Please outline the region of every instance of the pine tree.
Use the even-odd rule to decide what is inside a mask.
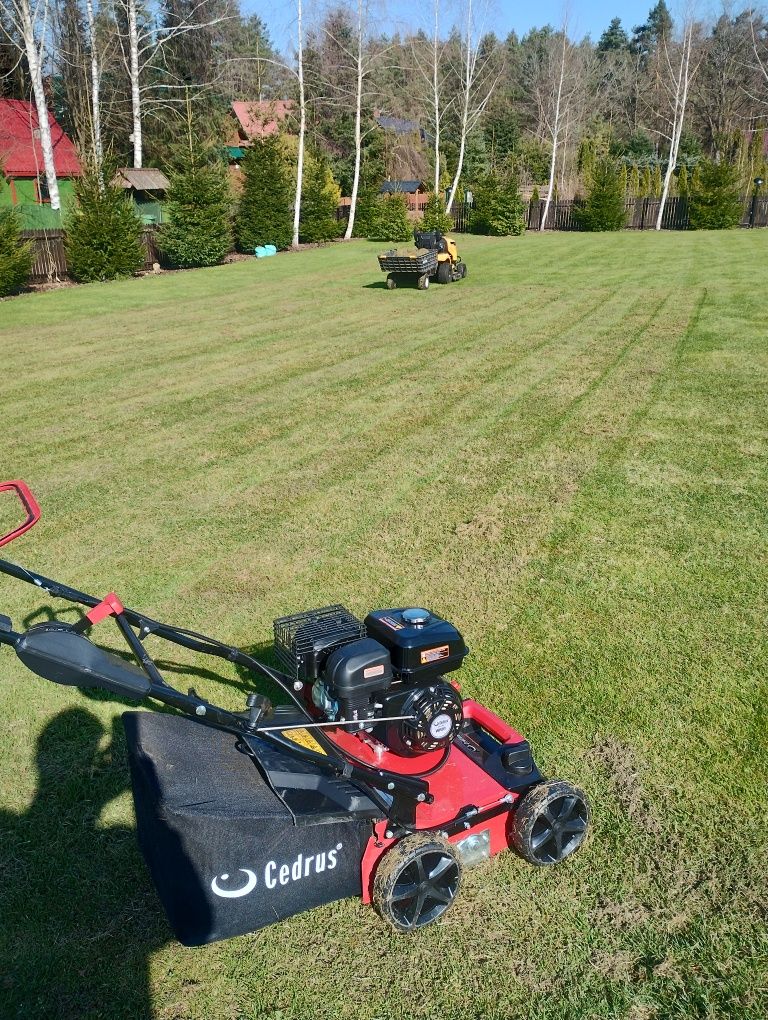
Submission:
[[[369,237],[373,229],[378,209],[379,187],[371,181],[363,179],[359,188],[353,235],[357,237]]]
[[[424,208],[423,216],[419,224],[419,229],[425,231],[437,230],[444,234],[453,231],[453,217],[446,212],[445,205],[440,196],[432,192]]]
[[[161,228],[158,241],[161,252],[171,265],[182,268],[202,267],[219,264],[231,248],[230,212],[231,197],[226,169],[222,163],[212,158],[212,154],[201,147],[194,145],[181,156],[169,171],[170,187],[165,208],[169,221]]]
[[[133,204],[118,185],[111,183],[116,168],[107,161],[99,169],[90,164],[75,185],[76,202],[65,222],[67,260],[71,276],[79,282],[104,281],[132,275],[141,269],[145,260],[145,252],[141,243],[142,225],[135,212]]]
[[[689,193],[689,177],[686,164],[683,163],[679,169],[677,182],[678,192],[681,197],[686,197]]]
[[[406,241],[412,238],[413,229],[408,216],[408,208],[406,196],[402,192],[379,196],[372,231],[368,238],[375,241]]]
[[[649,197],[652,193],[652,180],[650,166],[644,166],[640,180],[639,193],[639,197]]]
[[[239,250],[252,254],[257,245],[273,244],[279,249],[289,248],[292,240],[292,209],[293,197],[288,165],[279,142],[275,137],[271,136],[252,144],[241,164],[244,176],[243,190],[235,222],[236,243]]]
[[[740,221],[743,211],[739,190],[739,174],[738,167],[725,161],[718,163],[706,161],[697,167],[698,181],[692,186],[689,202],[689,221],[692,229],[727,229],[737,226]]]
[[[386,174],[385,169],[385,162],[381,152],[382,139],[378,136],[374,135],[371,143],[364,149],[361,170],[361,174],[353,236],[358,237],[368,237],[372,232],[378,210],[379,189]]]
[[[625,191],[619,168],[611,158],[605,157],[596,163],[592,176],[592,186],[583,207],[574,209],[574,215],[581,228],[586,231],[613,231],[622,229],[626,222]]]
[[[619,175],[622,190],[626,198],[628,188],[628,176],[626,163],[622,162],[619,168]]]
[[[305,243],[327,242],[339,236],[341,225],[337,219],[336,215],[340,200],[340,189],[333,177],[328,161],[324,156],[318,155],[307,160],[303,179],[300,228],[300,242]]]
[[[32,255],[30,246],[21,242],[19,221],[13,209],[3,207],[0,211],[0,298],[17,293],[25,286],[29,277],[32,263]]]
[[[641,188],[639,171],[637,165],[633,165],[629,177],[628,187],[629,197],[636,198],[640,197]]]
[[[501,175],[490,170],[481,180],[475,192],[475,205],[471,219],[471,229],[475,233],[497,236],[520,235],[525,229],[525,215],[524,208],[515,177],[511,175]]]
[[[652,198],[659,198],[661,195],[663,185],[660,165],[657,163],[654,167],[651,178],[651,189],[649,193]]]

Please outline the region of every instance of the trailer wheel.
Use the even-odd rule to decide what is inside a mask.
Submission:
[[[419,277],[417,282],[417,286],[419,290],[425,290],[429,288],[430,281],[430,277],[426,274]]]
[[[391,290],[396,289],[397,285],[397,282],[393,274],[389,274],[386,279],[386,284],[387,288]]]
[[[582,846],[587,837],[591,819],[591,809],[586,795],[576,786],[562,780],[547,780],[531,789],[521,800],[513,817],[511,837],[514,848],[529,863],[536,866],[549,866],[562,862]]]
[[[441,284],[447,284],[451,282],[452,274],[450,262],[446,260],[439,263],[437,273],[437,281]]]
[[[431,833],[417,833],[403,838],[384,855],[377,868],[373,886],[373,903],[382,918],[399,932],[413,931],[435,921],[445,913],[453,902],[459,890],[461,879],[461,866],[453,846],[446,839]]]

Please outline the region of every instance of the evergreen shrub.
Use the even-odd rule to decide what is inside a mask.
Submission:
[[[413,233],[413,228],[408,216],[408,206],[406,197],[402,192],[379,196],[372,229],[369,238],[375,241],[389,241],[394,242],[411,240]]]
[[[704,161],[698,165],[692,179],[689,200],[689,221],[692,229],[727,229],[735,227],[739,224],[743,211],[740,195],[740,184],[738,167],[725,161],[719,163]]]
[[[231,248],[230,208],[231,198],[226,167],[201,148],[192,148],[169,171],[170,188],[165,210],[169,221],[160,228],[158,243],[164,257],[173,267],[188,268],[210,266],[220,263]]]
[[[252,254],[256,246],[274,244],[279,250],[290,247],[292,239],[293,191],[289,165],[277,138],[270,136],[250,146],[241,164],[244,178],[243,189],[235,221],[235,236],[238,250]]]
[[[142,226],[132,202],[119,185],[112,183],[116,167],[107,161],[100,169],[94,165],[87,166],[82,177],[75,181],[75,203],[65,221],[67,262],[71,276],[78,282],[105,281],[133,275],[144,266],[145,252],[141,242]]]
[[[597,161],[593,167],[591,186],[584,205],[574,209],[574,216],[581,228],[586,231],[614,231],[622,229],[626,224],[625,187],[620,168],[612,158],[606,157]]]
[[[13,208],[0,209],[0,297],[4,297],[17,293],[23,289],[28,280],[32,263],[32,255],[31,246],[21,242],[19,220]]]

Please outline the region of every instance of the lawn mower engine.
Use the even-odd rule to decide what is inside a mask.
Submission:
[[[363,623],[339,605],[275,620],[275,653],[295,680],[296,689],[302,691],[311,709],[325,721],[360,724],[346,729],[364,731],[397,754],[409,756],[423,754],[448,747],[460,732],[463,718],[461,696],[443,675],[459,668],[468,651],[457,628],[424,608],[387,609],[370,613]]]

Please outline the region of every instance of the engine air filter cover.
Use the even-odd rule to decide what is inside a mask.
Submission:
[[[420,606],[372,611],[365,619],[367,634],[389,649],[394,671],[401,680],[410,683],[425,683],[460,667],[468,650],[460,633],[452,624]]]

